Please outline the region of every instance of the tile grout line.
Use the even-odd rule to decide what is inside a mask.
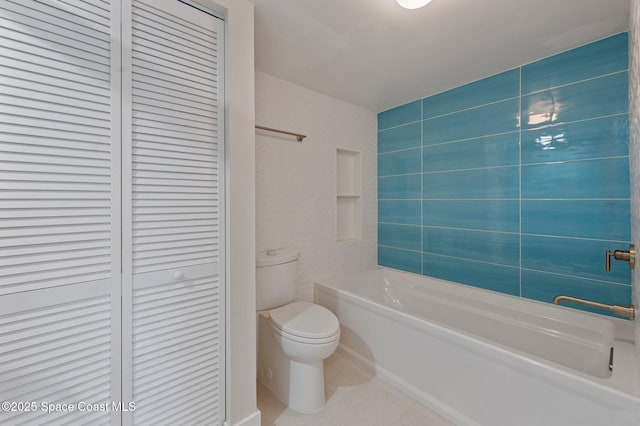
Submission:
[[[630,287],[630,284],[625,284],[617,282],[597,279],[582,276],[565,274],[563,273],[530,268],[522,268],[523,270],[538,273],[550,275],[560,276],[568,278],[583,280],[589,281],[597,283],[603,283],[609,285],[616,285],[626,287]]]
[[[523,122],[522,113],[523,115],[522,106],[522,65],[519,69],[519,121],[518,125],[519,129],[518,133],[519,141],[519,297],[523,298],[522,283],[522,265],[523,261],[522,256],[522,139],[522,120]]]
[[[521,269],[517,266],[498,263],[480,260],[467,258],[431,252],[424,252],[432,256],[436,256],[445,258],[477,263],[496,266],[507,268],[516,269]],[[441,278],[448,281],[455,282],[445,278]]]
[[[574,236],[564,235],[540,234],[496,230],[478,229],[454,227],[450,226],[423,225],[391,222],[378,222],[379,225],[402,226],[416,228],[423,228],[445,230],[482,233],[489,233],[511,235],[517,235],[529,237],[540,238],[565,239],[569,240],[588,241],[619,244],[627,244],[631,241],[625,240],[594,238],[590,238]]]
[[[568,83],[563,84],[542,89],[529,92],[522,94],[521,90],[521,96],[528,96],[541,93],[547,91],[566,87],[574,84],[578,84],[586,82],[595,80],[601,78],[608,77],[626,72],[626,73],[630,72],[628,68],[620,70],[611,72],[579,80],[572,81]],[[522,67],[519,68],[522,70]]]
[[[392,150],[384,152],[378,152],[377,154],[378,156],[382,155],[386,155],[393,154],[406,151],[421,149],[421,147],[412,147],[408,148],[405,148],[396,150]]]
[[[523,66],[518,67],[520,76],[519,87],[519,94],[515,96],[501,99],[494,101],[465,108],[455,110],[442,114],[426,118],[423,117],[423,105],[424,99],[438,94],[431,95],[427,97],[418,99],[412,102],[421,101],[421,114],[419,120],[408,122],[378,130],[379,133],[389,130],[417,123],[445,117],[451,115],[501,103],[518,99],[521,101],[522,97],[541,93],[547,91],[557,89],[598,79],[624,73],[629,73],[629,69],[624,69],[579,80],[575,80],[570,82],[537,90],[523,94],[522,91],[522,70]],[[459,87],[455,87],[449,90],[457,89]],[[445,91],[439,93],[445,93]]]
[[[610,118],[620,117],[629,115],[629,111],[580,119],[566,122],[550,124],[539,125],[523,130],[519,129],[510,131],[484,135],[452,140],[425,145],[424,148],[428,149],[444,145],[471,141],[481,139],[490,138],[523,132],[532,132],[555,127],[582,123]],[[418,147],[412,147],[410,148],[406,148],[395,150],[391,150],[377,153],[382,155],[407,150],[420,148]],[[415,124],[419,121],[408,123],[409,124]],[[402,127],[403,125],[396,127]]]
[[[414,253],[418,253],[421,254],[421,251],[403,248],[401,247],[391,246],[383,244],[379,244],[379,247],[387,248],[390,249],[397,250]]]
[[[423,119],[422,120],[422,116],[417,120],[413,121],[404,123],[386,128],[377,131],[378,133],[379,134],[386,131],[395,129],[406,126],[412,125],[418,123],[422,123]],[[418,99],[421,101],[422,103],[422,99]]]
[[[518,95],[498,100],[486,103],[461,109],[438,115],[422,119],[422,121],[427,121],[441,118],[460,113],[467,112],[473,110],[495,105],[501,103],[505,103],[509,101],[512,101],[520,99]]]
[[[420,222],[421,226],[420,233],[420,267],[421,275],[424,275],[424,264],[423,260],[424,240],[423,224],[424,218],[423,203],[422,199],[424,198],[424,178],[421,176],[424,176],[424,157],[423,159],[424,151],[424,126],[425,125],[421,124],[420,129],[421,134],[420,141],[420,153],[421,175],[420,184],[421,188],[420,195]],[[424,99],[420,102],[421,110],[420,118],[423,119],[424,107]]]
[[[459,169],[437,170],[424,172],[423,164],[421,164],[422,172],[403,173],[397,174],[379,175],[377,179],[405,176],[424,175],[465,172],[470,171],[481,171],[497,169],[531,167],[583,163],[587,162],[609,160],[618,160],[629,159],[629,155],[622,155],[618,156],[598,157],[590,158],[576,159],[560,160],[522,164],[521,159],[519,164],[512,164]],[[423,151],[421,149],[421,155],[423,155]],[[522,152],[519,152],[520,156],[522,156]],[[518,144],[521,145],[521,139]]]
[[[379,201],[455,201],[459,202],[466,201],[474,202],[481,201],[520,201],[519,197],[514,198],[425,198],[421,199],[403,198],[394,199],[386,198],[380,198]],[[630,201],[630,198],[522,198],[523,201],[534,201],[538,202],[543,201],[563,202],[572,201],[572,202],[579,201]]]
[[[629,285],[613,281],[602,280],[576,275],[565,274],[557,272],[530,268],[526,268],[493,262],[454,256],[431,252],[421,252],[416,250],[384,245],[380,246],[389,249],[413,253],[426,254],[433,256],[464,261],[469,262],[496,266],[513,269],[518,269],[521,274],[523,270],[550,275],[554,275],[559,276],[576,279],[585,280],[597,283],[601,283],[626,287],[630,286]]]
[[[466,138],[452,140],[425,145],[424,148],[429,149],[443,145],[465,142],[468,142],[481,139],[490,138],[512,134],[518,134],[522,132],[532,132],[555,127],[582,123],[616,117],[629,116],[629,111],[581,119],[559,123],[537,125],[523,130],[522,128],[515,130]],[[395,150],[391,150],[377,153],[379,155],[391,154],[397,152],[421,148],[419,147],[412,147]],[[420,123],[422,121],[415,121],[413,122],[401,125],[380,131],[378,133],[412,124]]]

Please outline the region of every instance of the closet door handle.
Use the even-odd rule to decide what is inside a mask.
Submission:
[[[181,270],[178,270],[173,272],[172,276],[172,280],[175,282],[179,282],[182,287],[190,287],[195,285],[196,284],[195,280],[191,279]]]

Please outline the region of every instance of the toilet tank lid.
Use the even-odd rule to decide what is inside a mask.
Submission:
[[[298,259],[299,253],[297,250],[288,248],[281,248],[279,249],[271,249],[267,250],[259,251],[256,256],[256,266],[259,267],[269,266],[287,263]]]

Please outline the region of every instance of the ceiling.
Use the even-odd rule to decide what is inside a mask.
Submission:
[[[628,29],[629,0],[434,0],[424,8],[416,10],[404,10],[393,0],[251,0],[255,5],[255,57],[257,70],[325,94],[377,112],[573,48],[624,31]]]

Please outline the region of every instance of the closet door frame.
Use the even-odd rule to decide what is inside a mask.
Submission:
[[[123,386],[122,359],[122,265],[122,171],[122,89],[122,45],[121,41],[122,13],[122,0],[111,0],[111,74],[112,126],[111,130],[112,146],[111,160],[112,170],[112,190],[111,194],[112,222],[112,229],[120,232],[112,232],[112,260],[111,310],[112,332],[111,348],[112,402],[124,402],[122,391]],[[122,425],[122,413],[116,410],[111,411],[111,425]]]
[[[136,402],[133,398],[133,348],[132,344],[133,328],[132,308],[133,298],[133,193],[132,158],[133,154],[132,119],[133,102],[132,79],[133,69],[131,47],[133,42],[132,27],[132,0],[113,0],[119,4],[118,16],[121,40],[119,44],[121,60],[118,62],[121,91],[118,95],[121,102],[121,116],[120,129],[122,141],[119,160],[121,167],[121,198],[117,201],[121,209],[121,287],[121,311],[118,316],[121,320],[121,334],[119,342],[121,373],[121,399],[124,407],[129,402]],[[218,153],[222,170],[218,177],[220,190],[219,209],[219,228],[220,244],[218,268],[220,303],[220,316],[219,331],[221,339],[219,374],[219,411],[222,424],[228,425],[227,379],[229,346],[228,325],[229,316],[227,295],[228,293],[226,273],[226,251],[228,247],[226,236],[226,216],[228,183],[227,156],[226,89],[227,81],[226,65],[227,45],[227,29],[224,17],[224,9],[211,0],[153,0],[159,5],[179,2],[193,7],[196,14],[199,5],[222,21],[222,29],[223,42],[220,46],[223,50],[221,55],[217,57],[223,84],[219,85],[219,105],[218,116],[219,134],[222,138]],[[117,413],[121,425],[133,425],[133,413],[128,411]]]

